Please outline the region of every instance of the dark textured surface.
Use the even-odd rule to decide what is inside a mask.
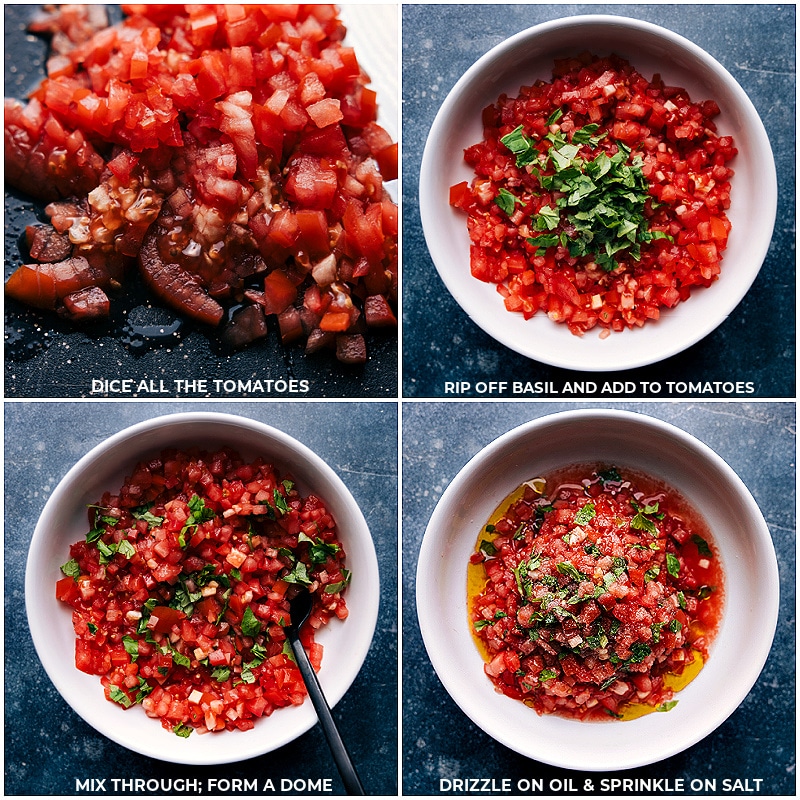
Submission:
[[[750,792],[763,795],[795,794],[795,409],[792,403],[744,404],[739,403],[611,404],[611,408],[622,408],[660,418],[692,434],[719,453],[742,478],[762,510],[775,545],[781,579],[781,605],[776,638],[761,677],[740,707],[721,727],[687,751],[648,767],[616,773],[581,773],[558,769],[522,757],[491,739],[462,713],[441,685],[428,660],[417,625],[414,599],[417,554],[429,517],[448,484],[469,459],[496,437],[528,420],[564,409],[563,403],[405,403],[403,411],[403,507],[404,511],[403,632],[403,791],[409,795],[439,794],[440,778],[509,778],[514,787],[519,779],[572,779],[579,791],[587,778],[597,787],[603,777],[685,779],[687,788],[692,779],[716,779],[721,790],[723,779],[750,781]],[[598,406],[590,403],[575,403],[569,409]]]
[[[309,397],[396,397],[398,353],[395,331],[371,332],[367,338],[368,363],[357,367],[342,365],[329,351],[306,357],[301,344],[281,346],[276,324],[271,324],[268,337],[239,352],[226,352],[217,342],[217,333],[190,323],[183,323],[176,335],[145,339],[132,330],[132,326],[159,326],[171,329],[180,323],[173,311],[152,304],[138,274],[131,274],[122,295],[112,298],[112,317],[107,321],[77,327],[60,320],[56,315],[28,309],[15,301],[7,301],[5,312],[6,333],[5,393],[6,397],[89,397],[93,379],[131,378],[137,380],[163,380],[168,391],[160,396],[207,397],[280,397],[289,394],[264,386],[247,391],[216,391],[211,379],[308,381],[308,389],[294,394]],[[25,25],[37,6],[5,6],[5,96],[23,98],[42,80],[46,47],[45,40],[25,33]],[[27,224],[43,218],[43,206],[16,192],[5,190],[5,279],[21,262],[19,240]],[[208,392],[178,392],[173,380],[209,380]]]
[[[509,5],[406,5],[403,9],[403,243],[404,305],[403,392],[406,397],[442,397],[445,381],[552,380],[558,383],[587,376],[543,365],[519,355],[496,342],[470,321],[439,279],[424,242],[418,210],[418,174],[425,140],[436,113],[455,82],[479,57],[512,34],[546,20],[588,13],[607,13],[643,19],[661,25],[697,43],[724,65],[747,92],[764,122],[775,156],[778,178],[778,215],[773,239],[761,272],[742,303],[716,331],[683,353],[652,366],[600,376],[618,380],[677,381],[752,381],[757,397],[795,397],[794,215],[795,211],[795,7],[791,5]]]
[[[263,780],[332,778],[335,795],[344,792],[319,724],[292,743],[272,753],[242,763],[209,767],[172,766],[128,751],[101,736],[70,709],[50,683],[34,651],[24,612],[24,574],[28,544],[41,509],[62,476],[81,456],[106,437],[136,422],[166,413],[190,410],[222,410],[219,404],[70,403],[5,404],[6,509],[5,562],[5,795],[73,795],[77,779],[102,778],[257,778]],[[269,404],[238,404],[232,412],[263,421],[295,437],[315,451],[339,474],[364,512],[377,548],[382,594],[376,634],[362,670],[333,712],[368,794],[393,795],[397,793],[397,563],[396,559],[397,481],[397,412],[395,403]]]

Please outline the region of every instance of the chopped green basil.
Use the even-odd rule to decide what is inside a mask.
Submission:
[[[586,576],[581,573],[575,566],[568,562],[560,562],[555,566],[559,572],[570,577],[577,582],[580,582],[586,580]]]
[[[309,554],[313,563],[318,564],[325,563],[329,557],[335,556],[340,550],[339,545],[326,543],[319,539],[313,540],[301,531],[298,536],[298,542],[306,542],[310,544],[309,550]]]
[[[261,624],[249,605],[244,612],[241,624],[241,628],[242,632],[245,636],[254,637],[258,636],[262,632]]]
[[[148,504],[136,508],[131,511],[132,516],[136,519],[146,521],[148,524],[149,528],[160,527],[164,521],[164,517],[155,516],[150,511],[152,504]]]
[[[288,573],[283,576],[283,580],[290,583],[310,586],[312,581],[308,574],[306,564],[299,560]]]
[[[515,206],[518,204],[523,204],[523,201],[521,200],[505,188],[500,188],[497,197],[495,198],[495,202],[501,210],[510,216],[514,213]]]
[[[60,567],[63,574],[76,580],[80,575],[80,568],[78,563],[75,559],[71,559]]]
[[[667,569],[670,575],[675,578],[679,577],[680,569],[680,561],[675,555],[671,553],[666,553],[666,563]]]
[[[580,508],[575,517],[575,524],[581,526],[589,523],[596,515],[595,504],[589,501]]]
[[[640,642],[636,642],[631,645],[631,656],[627,661],[629,663],[638,664],[645,660],[652,652],[651,648],[646,644]]]
[[[481,540],[478,550],[488,556],[495,556],[498,552],[496,547],[491,541],[487,540]]]
[[[139,656],[138,641],[132,637],[125,635],[122,640],[125,650],[131,656],[131,662],[135,662]]]
[[[342,569],[343,580],[330,584],[325,587],[325,594],[334,594],[343,590],[350,582],[352,576],[351,572],[343,568]]]
[[[288,513],[290,509],[284,497],[277,488],[275,488],[273,494],[274,503],[277,510],[284,514]]]
[[[109,689],[109,696],[111,700],[119,704],[125,708],[130,708],[133,704],[133,702],[127,694],[118,686],[112,684]]]
[[[615,466],[607,469],[599,470],[596,473],[598,477],[604,485],[609,482],[618,483],[622,483],[622,478]]]
[[[212,671],[211,675],[212,679],[218,682],[222,683],[228,680],[230,676],[231,672],[230,667],[218,667]]]
[[[696,534],[692,534],[691,540],[697,547],[699,554],[703,556],[712,557],[713,553],[707,541],[702,537]]]

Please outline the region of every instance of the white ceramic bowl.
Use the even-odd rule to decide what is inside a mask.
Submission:
[[[33,534],[26,569],[25,592],[29,624],[35,647],[48,675],[64,699],[91,726],[120,745],[150,757],[183,764],[219,764],[243,760],[269,752],[297,738],[314,725],[317,719],[311,703],[276,710],[271,716],[256,721],[255,729],[181,738],[162,728],[159,721],[147,717],[140,705],[125,710],[105,699],[99,677],[78,671],[74,663],[75,639],[69,606],[55,600],[55,583],[62,575],[59,567],[69,559],[69,545],[83,538],[87,531],[87,505],[96,501],[105,490],[116,491],[139,459],[168,447],[200,446],[205,449],[229,444],[246,458],[261,455],[273,462],[282,473],[291,473],[303,494],[312,491],[323,498],[334,517],[353,577],[346,596],[350,614],[344,622],[333,620],[316,637],[325,648],[319,678],[330,705],[339,701],[353,682],[367,654],[375,628],[379,601],[379,579],[375,549],[366,521],[350,492],[331,468],[311,450],[287,434],[256,421],[232,415],[213,413],[181,413],[151,419],[123,430],[92,449],[65,476],[47,501]]]
[[[450,483],[436,507],[423,538],[417,573],[417,607],[422,636],[432,663],[444,687],[468,717],[494,739],[527,757],[564,768],[597,771],[623,770],[655,762],[682,751],[712,732],[739,706],[756,681],[769,653],[777,621],[779,584],[776,557],[766,523],[745,485],[722,459],[694,437],[670,425],[643,415],[607,410],[579,410],[544,417],[510,431],[479,452]],[[631,721],[585,722],[537,713],[518,701],[497,693],[483,670],[484,663],[471,636],[467,610],[467,564],[482,528],[501,501],[525,480],[561,467],[594,461],[631,469],[660,479],[680,493],[705,520],[720,552],[725,574],[725,600],[721,623],[706,664],[695,680],[675,696],[680,702],[668,713],[653,713]]]
[[[420,179],[420,212],[426,241],[434,263],[446,287],[469,317],[494,339],[525,356],[555,366],[577,370],[610,371],[631,368],[660,361],[691,346],[719,326],[741,301],[760,269],[771,239],[777,207],[777,180],[770,145],[762,123],[749,98],[732,76],[704,50],[677,34],[647,22],[616,16],[588,15],[541,23],[508,39],[480,58],[458,81],[439,110],[428,137],[422,161]],[[716,118],[719,132],[733,136],[739,152],[733,162],[732,203],[728,213],[732,227],[719,281],[707,289],[695,289],[690,299],[667,311],[655,323],[600,339],[597,329],[577,338],[563,324],[553,323],[540,312],[528,321],[506,310],[494,284],[481,282],[470,275],[466,216],[448,205],[448,187],[465,180],[470,183],[475,174],[463,159],[463,149],[482,140],[481,111],[504,93],[517,97],[521,85],[540,79],[552,80],[553,58],[575,55],[587,49],[600,56],[613,52],[627,59],[649,80],[658,71],[667,84],[685,87],[693,100],[716,99],[722,113]]]

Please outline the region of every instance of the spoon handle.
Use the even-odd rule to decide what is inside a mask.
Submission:
[[[290,635],[290,640],[297,664],[303,677],[308,693],[314,707],[348,795],[362,795],[366,794],[344,743],[342,739],[325,698],[317,676],[299,639],[296,635]]]

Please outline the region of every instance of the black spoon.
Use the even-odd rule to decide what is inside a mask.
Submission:
[[[313,600],[309,591],[304,586],[290,602],[291,623],[285,626],[285,630],[295,656],[296,662],[303,678],[310,698],[314,707],[348,795],[366,795],[363,787],[333,718],[315,672],[311,665],[306,652],[299,638],[299,631],[311,612]]]

